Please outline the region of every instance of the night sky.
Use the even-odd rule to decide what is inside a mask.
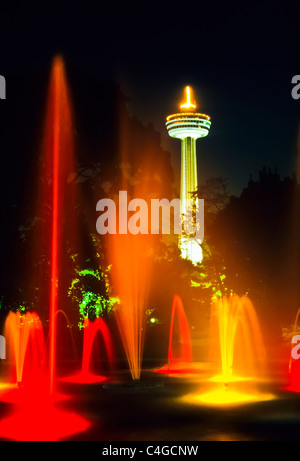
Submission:
[[[238,195],[246,185],[250,174],[255,178],[262,166],[277,167],[281,175],[289,175],[296,170],[297,143],[300,107],[300,100],[292,100],[291,93],[293,75],[300,74],[299,45],[297,33],[298,10],[285,2],[259,2],[259,6],[246,6],[241,2],[238,6],[222,5],[205,2],[141,2],[137,3],[95,2],[86,0],[75,4],[50,1],[7,2],[1,6],[0,31],[0,73],[7,79],[7,100],[0,101],[2,121],[6,110],[18,112],[18,100],[11,93],[10,79],[27,79],[48,72],[54,54],[61,53],[65,60],[67,72],[77,69],[83,74],[100,82],[113,79],[129,98],[128,105],[130,112],[146,124],[152,122],[156,130],[161,133],[163,146],[172,152],[175,169],[180,156],[180,142],[167,137],[164,118],[177,110],[185,84],[191,85],[196,93],[199,111],[209,114],[212,120],[210,136],[198,142],[198,166],[200,182],[211,176],[228,177],[231,192]],[[7,153],[7,128],[0,127],[0,146],[3,162],[12,167],[11,155]],[[17,124],[10,129],[14,136],[22,136]],[[19,142],[24,145],[34,132],[34,127],[30,127],[27,138]],[[17,164],[19,154],[15,153],[13,160]],[[38,106],[28,107],[28,114]],[[75,106],[75,112],[82,108]],[[76,88],[70,89],[76,94]]]

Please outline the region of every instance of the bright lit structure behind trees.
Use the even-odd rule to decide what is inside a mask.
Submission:
[[[168,116],[166,123],[167,129],[170,136],[181,140],[181,183],[180,188],[181,212],[183,216],[192,217],[195,225],[196,207],[196,199],[192,200],[193,196],[192,194],[196,191],[198,186],[197,175],[196,140],[204,137],[208,135],[211,124],[209,116],[201,113],[196,112],[196,105],[191,99],[191,90],[189,86],[185,87],[186,96],[186,102],[180,106],[180,112]],[[183,258],[191,261],[196,264],[202,261],[202,254],[201,241],[187,231],[184,227],[183,222],[183,232],[179,237],[178,244]]]

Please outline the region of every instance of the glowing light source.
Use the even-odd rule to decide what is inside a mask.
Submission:
[[[210,116],[206,115],[206,114],[190,112],[184,112],[180,113],[172,114],[166,117],[167,122],[168,121],[174,118],[179,117],[185,117],[192,116],[193,118],[197,117],[199,118],[203,118],[207,120],[208,121],[210,120]]]
[[[186,103],[183,104],[179,107],[184,108],[196,108],[196,105],[192,104],[191,101],[191,91],[189,86],[186,86],[185,90],[186,92]]]

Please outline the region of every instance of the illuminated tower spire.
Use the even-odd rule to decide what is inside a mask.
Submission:
[[[181,211],[183,216],[195,215],[195,202],[192,204],[192,193],[196,191],[198,186],[197,175],[196,142],[197,139],[207,136],[211,127],[210,116],[196,112],[196,103],[192,99],[192,93],[191,89],[188,85],[185,89],[186,101],[180,107],[181,112],[167,116],[166,124],[169,135],[172,137],[181,139],[181,183],[180,187]],[[182,234],[179,238],[179,246],[183,258],[191,261],[195,264],[202,261],[202,256],[201,241],[195,237],[189,235],[183,230]]]

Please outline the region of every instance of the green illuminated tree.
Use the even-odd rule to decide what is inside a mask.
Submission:
[[[77,277],[73,279],[69,289],[68,294],[76,310],[79,309],[79,327],[82,327],[84,319],[87,318],[92,321],[96,318],[109,316],[118,302],[118,298],[111,298],[109,295],[110,288],[109,286],[107,272],[103,272],[102,270],[82,269],[77,271]]]

